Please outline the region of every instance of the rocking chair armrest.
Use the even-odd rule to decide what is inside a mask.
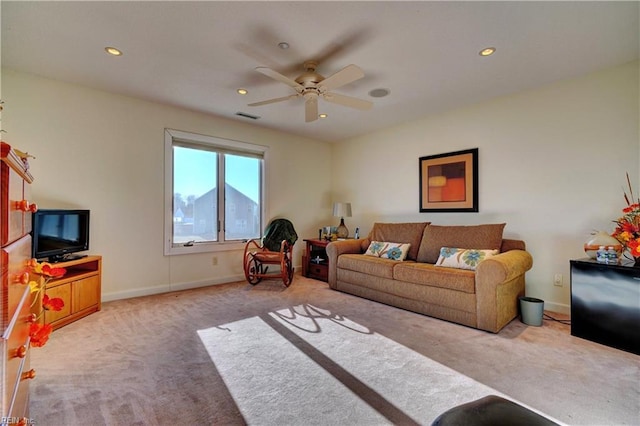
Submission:
[[[285,239],[283,239],[281,243],[280,252],[283,253],[288,252],[292,252],[293,250],[293,245],[295,245],[290,243]]]
[[[259,239],[251,239],[246,242],[244,252],[244,254],[245,258],[250,249],[257,249],[262,250],[262,248],[258,243]]]

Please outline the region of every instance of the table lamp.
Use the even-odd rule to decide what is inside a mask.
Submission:
[[[345,225],[344,221],[344,217],[352,217],[351,203],[345,203],[339,202],[333,204],[333,217],[340,217],[340,224],[337,229],[337,238],[347,238],[349,233],[348,229]]]

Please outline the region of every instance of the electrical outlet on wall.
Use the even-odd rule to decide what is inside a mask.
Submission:
[[[562,287],[563,285],[563,278],[562,274],[555,274],[554,277],[554,286]]]
[[[213,256],[212,259],[212,265],[214,266],[218,265],[218,260],[217,256]]]

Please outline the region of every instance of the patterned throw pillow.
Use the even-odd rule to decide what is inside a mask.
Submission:
[[[437,262],[441,247],[455,247],[469,249],[496,249],[500,250],[502,242],[505,223],[499,224],[463,225],[455,226],[429,225],[425,227],[416,260],[422,262],[433,264]]]
[[[491,250],[487,249],[465,249],[459,248],[441,247],[440,254],[435,266],[441,266],[462,269],[475,270],[477,266],[481,261],[499,254],[499,250],[495,249]]]
[[[408,243],[400,243],[384,242],[372,241],[369,246],[365,254],[366,255],[389,259],[399,261],[403,261],[406,257],[411,245]]]

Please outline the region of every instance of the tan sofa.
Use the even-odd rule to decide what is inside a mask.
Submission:
[[[502,238],[504,224],[493,224],[470,226],[438,226],[422,221],[421,223],[375,223],[367,238],[338,241],[328,244],[329,270],[328,281],[331,288],[337,290],[430,316],[496,333],[518,315],[518,297],[525,294],[525,274],[532,266],[532,257],[526,250],[524,241]],[[453,247],[467,249],[499,249],[499,254],[479,262],[475,270],[436,266],[441,247]],[[411,243],[405,261],[399,261],[364,255],[371,241],[402,243]]]

